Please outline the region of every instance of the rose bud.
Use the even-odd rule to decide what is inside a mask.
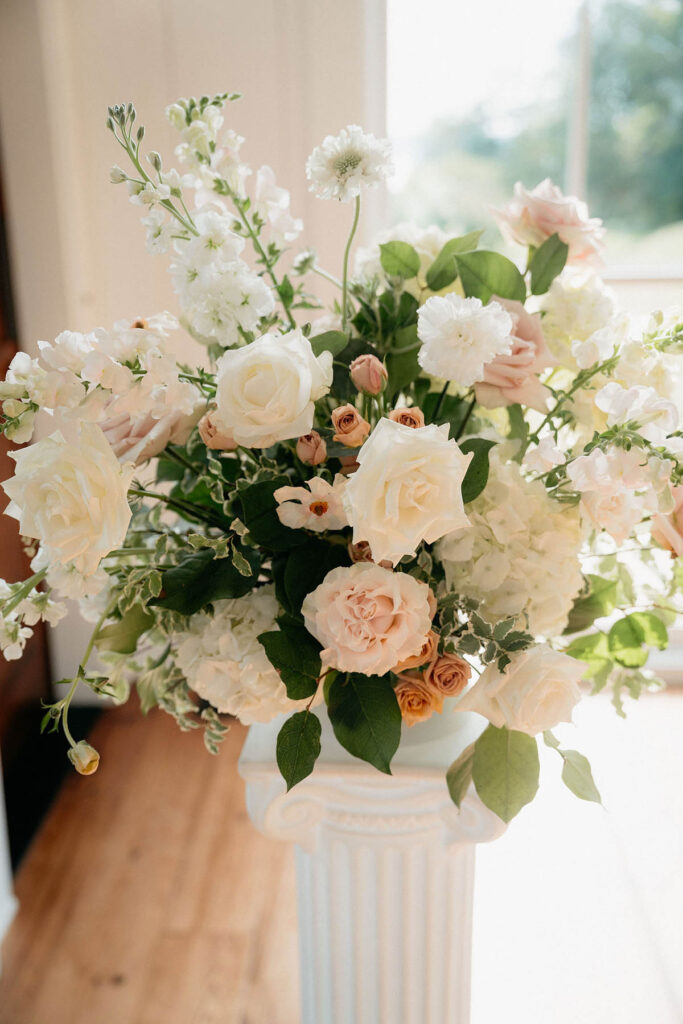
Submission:
[[[428,683],[420,673],[406,673],[399,676],[395,689],[395,693],[403,720],[409,727],[419,722],[427,720],[436,711],[441,713],[443,704],[442,695]]]
[[[374,562],[369,544],[365,541],[361,541],[355,544],[350,541],[347,546],[349,555],[353,563],[362,562]],[[393,569],[393,566],[391,562],[384,560],[378,564],[384,568]],[[344,457],[342,457],[341,462],[344,462]]]
[[[233,437],[221,429],[214,420],[215,410],[211,409],[202,417],[198,424],[199,433],[202,440],[208,448],[231,451],[236,449],[238,446]]]
[[[99,764],[100,756],[98,752],[89,744],[86,741],[82,740],[68,750],[68,756],[78,773],[84,775],[92,775],[97,769]]]
[[[383,392],[388,382],[388,374],[386,368],[378,358],[371,354],[363,354],[352,361],[349,368],[352,383],[363,395],[376,396]]]
[[[311,432],[299,438],[296,445],[296,455],[304,464],[313,466],[318,465],[325,461],[327,457],[327,450],[325,441],[317,431],[311,431]]]
[[[333,440],[349,447],[359,447],[364,442],[371,430],[371,426],[360,414],[353,405],[347,404],[336,409],[331,413],[332,422],[335,432]]]
[[[471,675],[471,667],[465,660],[452,653],[445,653],[440,655],[430,664],[425,673],[425,680],[429,683],[445,697],[455,697],[465,689]]]
[[[432,662],[437,657],[439,636],[433,631],[427,634],[421,649],[417,654],[405,659],[397,665],[392,671],[397,674],[407,671]]]
[[[414,429],[425,426],[424,414],[420,408],[415,406],[408,408],[397,408],[389,412],[388,417],[392,421],[397,422]]]

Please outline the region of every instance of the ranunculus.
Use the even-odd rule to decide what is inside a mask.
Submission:
[[[554,727],[560,722],[570,722],[572,710],[582,696],[578,684],[586,667],[582,663],[545,645],[538,645],[513,655],[505,670],[501,673],[494,664],[486,668],[472,689],[466,693],[456,706],[456,711],[473,711],[483,715],[497,728],[504,727],[534,735]]]
[[[387,419],[381,419],[358,455],[359,467],[350,479],[344,496],[355,542],[368,541],[375,561],[389,560],[395,565],[403,555],[413,554],[421,541],[432,543],[448,532],[470,525],[462,502],[461,485],[472,455],[463,454],[455,441],[448,438],[448,425],[431,425],[414,429]]]
[[[504,236],[513,242],[526,246],[538,246],[555,233],[569,246],[568,263],[574,263],[592,260],[600,256],[603,246],[602,242],[605,232],[600,219],[589,217],[588,208],[583,201],[573,196],[566,196],[548,177],[531,190],[527,190],[520,181],[514,185],[514,198],[501,210],[491,210]]]
[[[318,465],[325,461],[327,457],[327,450],[325,441],[317,431],[314,430],[309,433],[302,436],[297,440],[296,451],[297,456],[304,464],[314,466]]]
[[[476,297],[464,298],[454,292],[443,296],[432,296],[418,311],[418,336],[422,344],[418,352],[418,362],[422,369],[434,376],[467,387],[483,379],[485,366],[501,354],[509,354],[512,350],[512,319],[497,301],[492,301],[485,305]]]
[[[430,591],[428,586],[405,573],[393,571],[372,563],[360,562],[348,567],[339,567],[330,571],[319,586],[304,599],[302,611],[307,629],[323,645],[322,658],[324,665],[343,671],[382,675],[407,658],[421,650],[425,638],[431,627]]]
[[[653,540],[664,548],[671,551],[677,558],[683,556],[683,486],[672,487],[672,494],[674,506],[673,510],[668,516],[658,513],[652,516],[651,524]]]
[[[435,631],[431,630],[427,635],[419,652],[394,666],[393,670],[397,675],[407,671],[432,662],[437,657],[439,636]]]
[[[388,418],[393,421],[397,422],[414,429],[425,426],[425,419],[422,411],[417,405],[409,408],[405,407],[401,408],[396,408],[388,413]]]
[[[121,466],[100,428],[92,424],[82,424],[77,443],[68,443],[59,431],[21,451],[9,453],[16,463],[15,475],[2,485],[11,500],[5,512],[18,520],[22,535],[38,539],[48,563],[69,564],[85,576],[94,573],[102,557],[123,543],[131,517],[126,493],[134,472],[134,466]]]
[[[510,352],[498,355],[484,367],[483,381],[475,385],[476,398],[478,402],[488,408],[492,408],[519,403],[543,412],[550,392],[539,380],[537,374],[542,370],[553,365],[555,361],[546,344],[539,314],[529,314],[521,302],[492,296],[510,314],[512,321],[512,347]]]
[[[439,691],[432,686],[421,673],[409,672],[399,676],[395,689],[395,694],[400,708],[403,721],[410,727],[431,717],[434,712],[442,713],[443,698]]]
[[[350,363],[349,369],[352,382],[359,392],[371,396],[376,396],[385,390],[388,379],[388,373],[382,362],[375,356],[371,354],[364,354],[359,356]]]
[[[322,477],[312,477],[303,487],[283,486],[274,491],[274,497],[278,505],[276,511],[279,519],[285,526],[295,529],[303,528],[318,532],[329,530],[339,530],[348,525],[342,498],[347,479],[338,473],[332,485]]]
[[[198,430],[201,438],[205,445],[210,449],[230,451],[235,450],[238,446],[236,441],[229,433],[225,432],[218,427],[215,421],[215,409],[209,409],[200,420],[198,426]]]
[[[315,401],[328,392],[332,379],[332,354],[326,351],[315,357],[309,341],[298,328],[285,334],[268,333],[243,347],[226,351],[217,362],[215,423],[217,427],[240,444],[248,447],[265,448],[279,441],[298,437],[309,432],[313,422]]]
[[[188,415],[176,410],[171,410],[164,416],[156,418],[149,414],[133,417],[126,412],[102,421],[100,425],[103,432],[120,462],[131,462],[137,466],[163,451],[168,444],[184,445],[199,417],[203,403],[200,403],[192,414]]]
[[[332,440],[350,447],[358,447],[363,444],[371,429],[370,425],[350,403],[335,409],[331,414],[332,422],[335,432]]]
[[[471,666],[463,659],[455,654],[446,652],[433,658],[425,672],[425,680],[445,697],[455,697],[463,691],[471,675]]]

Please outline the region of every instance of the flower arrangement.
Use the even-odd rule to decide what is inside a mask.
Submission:
[[[0,643],[6,659],[19,658],[36,621],[58,622],[71,598],[94,624],[92,638],[63,696],[45,709],[43,728],[63,728],[72,762],[83,775],[97,770],[98,752],[70,734],[69,706],[78,682],[121,703],[136,686],[143,712],[158,704],[185,729],[204,727],[207,748],[215,753],[232,717],[248,725],[282,716],[276,758],[289,788],[311,773],[320,750],[320,714],[327,713],[338,741],[353,755],[388,773],[402,733],[436,713],[478,712],[490,723],[447,771],[448,790],[458,806],[472,782],[482,801],[507,822],[534,796],[539,777],[538,737],[559,752],[564,782],[582,799],[600,800],[585,757],[562,747],[551,730],[570,716],[584,689],[612,688],[615,705],[657,683],[645,666],[650,646],[662,648],[681,601],[683,538],[680,410],[683,317],[657,313],[639,336],[595,271],[605,231],[582,204],[546,181],[529,192],[519,184],[510,205],[494,214],[507,238],[521,246],[521,264],[480,246],[481,230],[450,238],[439,229],[399,225],[350,259],[364,190],[385,180],[391,160],[388,144],[353,125],[324,140],[305,165],[312,192],[353,206],[339,279],[308,250],[291,251],[303,228],[267,165],[253,175],[241,156],[242,139],[223,125],[234,94],[177,101],[166,112],[179,134],[178,169],[166,169],[158,152],[144,152],[133,105],[111,107],[107,124],[129,162],[110,174],[142,208],[149,252],[167,254],[181,317],[160,313],[40,343],[37,359],[19,352],[0,387],[3,433],[17,444],[15,475],[3,485],[31,556],[33,575],[23,583],[2,583]],[[206,347],[204,365],[192,368],[171,355],[171,336],[181,330]],[[332,308],[323,313],[311,287],[318,277],[337,292]],[[87,667],[95,650],[105,673]]]

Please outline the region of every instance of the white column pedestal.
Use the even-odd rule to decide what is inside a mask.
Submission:
[[[313,774],[287,794],[274,759],[275,740],[281,721],[251,728],[239,766],[247,785],[247,807],[254,824],[269,837],[295,841],[301,966],[302,1024],[466,1024],[469,1020],[474,844],[496,838],[505,827],[470,790],[459,812],[450,800],[445,781],[445,769],[477,732],[470,716],[445,714],[407,731],[393,763],[393,776],[386,776],[350,757],[337,743],[327,720],[323,721],[323,749]]]

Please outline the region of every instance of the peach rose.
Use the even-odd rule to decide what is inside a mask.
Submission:
[[[313,466],[318,465],[325,461],[327,457],[327,449],[325,441],[317,431],[311,431],[311,432],[299,438],[296,445],[296,455],[304,464]]]
[[[231,435],[220,428],[216,423],[213,415],[215,410],[211,409],[205,413],[199,422],[198,429],[201,439],[208,448],[213,449],[230,451],[234,450],[238,447],[237,443]]]
[[[370,432],[370,425],[350,403],[335,409],[331,414],[332,422],[335,432],[333,440],[349,447],[358,447],[362,445]]]
[[[424,641],[421,649],[417,654],[412,656],[395,666],[393,670],[395,674],[400,674],[408,670],[413,669],[432,662],[436,657],[438,653],[438,647],[439,635],[432,630],[426,637]]]
[[[389,412],[388,418],[393,421],[415,429],[425,426],[424,414],[420,408],[415,406],[408,408],[397,408]]]
[[[673,511],[667,515],[657,513],[652,516],[652,537],[654,541],[665,549],[671,551],[673,557],[683,557],[683,485],[671,488],[674,505]]]
[[[388,381],[388,374],[386,368],[378,358],[371,354],[364,354],[351,361],[349,368],[351,380],[355,387],[363,394],[371,396],[377,396],[383,392]]]
[[[445,697],[455,697],[465,689],[471,675],[471,667],[465,660],[452,653],[445,653],[436,657],[425,671],[425,680]]]
[[[492,296],[509,313],[513,322],[511,353],[498,355],[485,366],[483,381],[475,385],[476,399],[482,406],[492,408],[520,403],[542,412],[546,412],[546,402],[550,392],[539,380],[536,375],[542,370],[555,364],[555,360],[548,349],[542,329],[540,315],[528,313],[521,302]]]
[[[307,630],[323,645],[322,657],[323,665],[344,671],[383,675],[399,663],[419,652],[431,625],[431,615],[428,586],[405,573],[392,571],[372,563],[360,562],[348,567],[339,567],[330,571],[319,586],[304,599],[302,610]]]
[[[594,260],[601,255],[605,230],[600,219],[590,218],[586,204],[574,196],[566,196],[548,177],[529,192],[519,181],[514,185],[514,198],[501,210],[491,210],[503,235],[511,241],[526,246],[538,246],[555,233],[569,246],[568,263],[577,263]]]
[[[427,720],[435,712],[442,713],[443,699],[440,693],[419,673],[413,672],[400,675],[395,688],[395,692],[403,720],[410,727],[419,722]]]

